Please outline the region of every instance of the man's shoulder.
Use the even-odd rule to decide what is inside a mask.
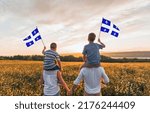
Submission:
[[[94,67],[92,68],[84,67],[80,70],[83,71],[90,71],[88,70],[93,71],[99,71],[97,70],[101,71],[104,71],[104,68],[102,67]]]
[[[97,73],[97,69],[93,68],[84,67],[80,70],[80,74],[87,75],[93,75],[95,73],[96,74]]]
[[[90,71],[88,70],[92,68],[84,67],[81,69],[81,73],[82,72]]]

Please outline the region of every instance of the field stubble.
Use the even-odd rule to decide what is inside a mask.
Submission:
[[[138,96],[143,95],[150,96],[150,63],[101,63],[110,79],[110,83],[106,87],[102,88],[102,94],[107,96],[111,95],[112,96],[116,95],[123,96],[131,96],[133,95]],[[42,89],[39,84],[39,80],[42,73],[42,62],[38,61],[17,61],[1,60],[0,63],[0,96],[5,95],[10,96],[8,95],[27,96],[32,96],[41,95],[42,91]],[[63,77],[70,89],[72,86],[73,82],[77,76],[79,72],[79,67],[83,64],[80,62],[64,62],[62,63],[63,67]],[[77,91],[73,94],[76,95],[83,95],[83,81],[79,86]],[[66,95],[66,91],[61,87],[61,95]]]

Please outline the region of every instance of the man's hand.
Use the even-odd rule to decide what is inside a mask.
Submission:
[[[44,50],[46,50],[46,46],[44,46]]]
[[[67,91],[67,95],[70,96],[71,96],[71,91],[69,91],[71,90]]]

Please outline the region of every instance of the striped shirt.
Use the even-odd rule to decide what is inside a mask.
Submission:
[[[60,60],[59,54],[56,52],[52,50],[48,50],[44,52],[44,57],[45,55],[44,62],[44,70],[50,70],[56,66],[56,60]]]

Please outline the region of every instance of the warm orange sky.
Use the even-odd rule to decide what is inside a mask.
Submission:
[[[106,48],[102,50],[103,52],[112,51],[146,51],[150,50],[150,14],[149,16],[150,8],[150,0],[0,0],[0,16],[1,14],[0,23],[0,55],[32,54],[41,54],[43,46],[40,40],[36,44],[29,48],[27,48],[22,40],[27,37],[37,25],[39,29],[43,39],[48,49],[51,42],[56,42],[58,45],[58,53],[67,53],[82,52],[84,45],[88,43],[87,38],[88,33],[93,32],[98,36],[102,16],[110,20],[119,27],[121,31],[119,37],[120,38],[113,38],[109,35],[101,32],[101,39],[106,46]]]

